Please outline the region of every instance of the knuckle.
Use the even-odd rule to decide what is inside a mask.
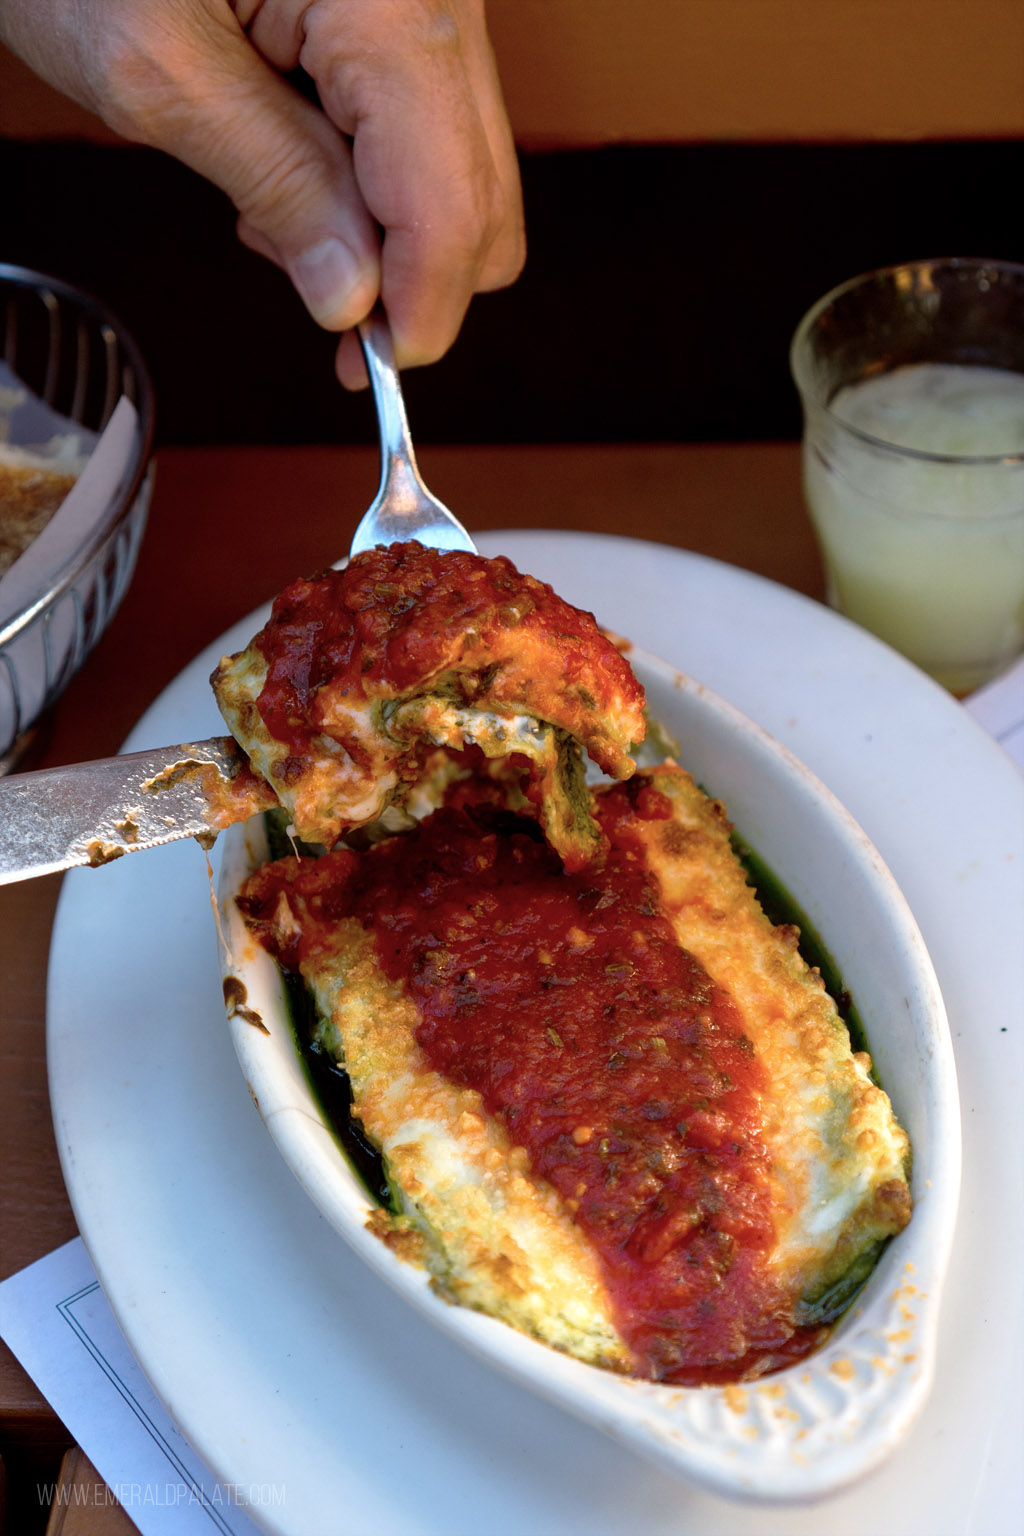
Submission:
[[[164,7],[151,15],[149,8],[114,3],[105,12],[103,26],[95,28],[89,47],[93,89],[106,120],[127,138],[172,149],[186,133],[194,111],[211,88],[211,73],[216,71],[224,40],[205,6]]]
[[[150,48],[121,17],[117,16],[112,25],[103,29],[92,54],[93,90],[107,120],[113,128],[127,138],[148,143],[160,142],[163,116],[174,105],[174,87],[167,50]]]
[[[526,256],[526,238],[521,206],[517,199],[510,197],[500,183],[492,182],[486,209],[480,225],[480,238],[477,245],[477,291],[483,291],[506,286],[515,280],[522,271]]]

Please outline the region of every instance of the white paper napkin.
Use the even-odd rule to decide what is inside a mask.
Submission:
[[[245,1509],[273,1508],[280,1521],[287,1522],[287,1486],[269,1482],[252,1487],[220,1482],[183,1436],[147,1382],[109,1308],[80,1237],[63,1246],[0,1284],[0,1334],[104,1479],[110,1494],[97,1489],[98,1498],[114,1496],[145,1536],[258,1536],[259,1529]],[[54,1490],[39,1486],[40,1504],[52,1499]]]

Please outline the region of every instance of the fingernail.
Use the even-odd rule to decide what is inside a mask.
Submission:
[[[352,300],[355,290],[364,283],[365,274],[361,264],[349,247],[336,237],[329,237],[313,246],[289,263],[289,273],[310,314],[320,324],[330,328],[346,326],[352,323]]]

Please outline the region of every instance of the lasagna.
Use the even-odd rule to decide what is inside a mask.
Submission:
[[[642,696],[618,651],[581,620],[573,629],[542,588],[534,606],[493,610],[499,580],[523,581],[502,561],[475,592],[464,575],[480,557],[413,553],[374,552],[429,574],[422,591],[442,603],[447,566],[461,613],[481,615],[454,640],[431,619],[430,667],[408,665],[429,691],[411,694],[398,662],[411,648],[395,641],[394,585],[350,612],[361,639],[342,648],[349,695],[380,725],[391,717],[366,699],[428,699],[392,767],[407,813],[317,852],[274,859],[252,873],[236,899],[249,929],[286,971],[302,979],[315,1004],[314,1043],[349,1074],[354,1122],[382,1157],[392,1199],[373,1213],[371,1227],[405,1259],[425,1266],[438,1292],[585,1361],[647,1379],[685,1385],[748,1380],[795,1362],[819,1345],[910,1213],[908,1140],[816,971],[800,954],[797,929],[769,922],[734,850],[725,810],[672,761],[633,772],[626,747],[637,738]],[[550,727],[622,775],[593,786],[573,781],[571,834],[539,804],[553,780],[549,768],[488,722],[508,710]],[[339,712],[307,700],[324,629],[305,648],[293,742],[301,761],[335,752],[312,738]],[[233,670],[273,680],[276,647],[265,642]],[[267,740],[282,740],[279,685],[271,681]],[[361,812],[391,803],[392,785],[358,802]],[[506,632],[533,615],[519,648]],[[354,676],[374,679],[366,693],[354,689]]]
[[[582,753],[616,779],[632,773],[631,745],[644,737],[643,695],[627,663],[590,615],[563,602],[548,585],[518,572],[511,562],[460,551],[437,552],[410,541],[363,552],[339,570],[295,582],[276,599],[269,622],[244,651],[222,660],[211,681],[220,709],[251,762],[288,810],[298,838],[330,848],[343,834],[379,821],[386,811],[400,813],[437,747],[474,748],[493,766],[496,776],[515,780],[523,807],[536,815],[568,868],[580,868],[600,855],[602,844],[585,786]]]

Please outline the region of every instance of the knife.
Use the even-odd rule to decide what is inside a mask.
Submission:
[[[209,847],[218,829],[277,803],[271,791],[251,774],[247,757],[230,736],[132,753],[86,763],[17,774],[0,780],[0,885],[84,865],[96,867],[129,853],[194,836]]]

